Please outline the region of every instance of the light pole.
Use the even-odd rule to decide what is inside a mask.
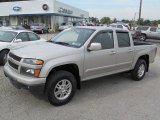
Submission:
[[[139,13],[139,22],[138,22],[140,26],[141,17],[142,7],[142,0],[140,0],[140,4]]]

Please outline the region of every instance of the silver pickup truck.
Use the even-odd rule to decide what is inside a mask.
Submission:
[[[137,81],[142,80],[146,73],[149,69],[149,64],[154,62],[157,50],[157,47],[154,45],[143,43],[133,42],[132,37],[129,31],[113,28],[91,27],[76,27],[74,28],[70,28],[65,30],[54,37],[50,41],[42,43],[38,43],[34,45],[11,51],[8,56],[8,60],[4,68],[4,72],[5,74],[15,86],[20,87],[26,86],[33,87],[43,85],[44,87],[44,92],[48,97],[49,102],[54,105],[58,106],[63,105],[67,103],[71,100],[75,93],[76,89],[80,89],[81,83],[83,81],[89,80],[100,77],[123,72],[130,72],[133,79]]]

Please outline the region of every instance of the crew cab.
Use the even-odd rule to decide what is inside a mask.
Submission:
[[[16,50],[12,50],[9,54],[7,63],[4,67],[4,71],[5,75],[9,78],[12,84],[19,88],[25,86],[34,87],[44,85],[44,92],[48,97],[49,102],[54,105],[57,106],[63,105],[67,103],[71,100],[75,93],[76,89],[80,89],[81,82],[92,79],[123,72],[130,72],[133,79],[137,81],[142,80],[146,73],[149,69],[149,64],[154,62],[157,50],[157,47],[154,45],[138,42],[133,42],[131,34],[128,30],[124,30],[115,28],[93,27],[76,27],[72,28],[69,28],[60,33],[47,42],[29,46]]]
[[[24,30],[4,30],[0,31],[0,65],[4,65],[5,64],[8,52],[12,49],[18,48],[19,46],[19,48],[27,45],[36,44],[38,42],[40,42],[45,41],[45,40],[41,38],[36,34],[30,31]]]

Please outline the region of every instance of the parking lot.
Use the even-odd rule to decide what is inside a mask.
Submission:
[[[160,73],[159,75],[160,67],[160,43],[155,40],[148,40],[146,41],[158,45],[158,51],[157,55],[156,60],[153,64],[151,64],[149,73],[145,76],[144,80],[137,82],[131,80],[130,75],[125,73],[123,74],[114,75],[97,79],[90,81],[84,82],[82,85],[82,89],[78,90],[73,100],[68,104],[64,106],[59,107],[55,107],[49,104],[47,100],[44,95],[36,91],[19,90],[13,87],[10,83],[8,79],[4,77],[3,71],[3,67],[0,67],[0,120],[159,120],[160,116],[159,114],[160,112]],[[44,38],[48,40],[55,35],[49,34],[41,35]]]

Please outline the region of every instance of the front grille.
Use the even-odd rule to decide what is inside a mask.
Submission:
[[[15,60],[20,62],[21,61],[21,57],[19,57],[13,54],[14,53],[9,53],[9,56]]]
[[[18,65],[17,65],[13,63],[9,60],[8,61],[9,65],[13,68],[17,70],[18,70]]]

